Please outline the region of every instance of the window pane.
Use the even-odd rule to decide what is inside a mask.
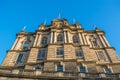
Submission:
[[[109,74],[111,73],[111,69],[106,69],[106,73]]]
[[[57,67],[57,71],[63,71],[63,66],[59,65]]]
[[[21,62],[22,60],[23,54],[20,54],[18,57],[17,62]]]
[[[97,46],[97,42],[95,41],[93,41],[93,45],[96,46]]]
[[[28,49],[29,44],[28,43],[24,43],[23,48],[24,49]]]
[[[63,38],[62,34],[59,34],[57,38],[57,42],[63,42]]]
[[[79,42],[77,36],[73,36],[73,43],[78,43]]]
[[[103,52],[99,52],[98,55],[99,59],[103,60],[104,59],[104,55]]]
[[[63,56],[64,54],[63,48],[57,48],[57,55],[59,56]]]
[[[76,56],[79,57],[83,57],[82,52],[81,50],[76,50]]]
[[[40,50],[38,55],[38,59],[40,59],[45,57],[45,50]]]
[[[81,67],[80,70],[80,72],[86,72],[86,68],[85,67]]]
[[[47,37],[43,37],[42,40],[42,44],[47,44]]]

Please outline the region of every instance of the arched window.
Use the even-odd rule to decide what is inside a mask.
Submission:
[[[60,33],[57,37],[57,42],[63,42],[63,35],[61,34]]]
[[[43,37],[42,40],[41,44],[47,44],[47,37]]]
[[[78,38],[77,36],[73,36],[73,43],[79,43]]]

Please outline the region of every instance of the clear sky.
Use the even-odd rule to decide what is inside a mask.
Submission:
[[[10,49],[16,37],[16,34],[20,32],[24,26],[27,26],[26,30],[27,32],[31,32],[35,31],[38,27],[39,24],[43,23],[45,19],[47,20],[46,24],[48,24],[50,23],[52,19],[57,18],[58,14],[59,13],[60,13],[62,18],[66,18],[71,23],[73,23],[73,19],[75,19],[76,22],[80,22],[81,23],[83,28],[87,30],[93,30],[95,25],[100,29],[105,31],[106,32],[106,36],[108,40],[111,45],[112,46],[116,48],[116,51],[119,57],[120,57],[120,0],[0,0],[0,65],[2,61],[7,53],[5,52]]]

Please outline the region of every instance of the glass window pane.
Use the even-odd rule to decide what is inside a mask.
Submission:
[[[45,56],[45,50],[40,50],[38,54],[38,59],[44,58]]]
[[[85,67],[81,67],[80,70],[80,72],[86,72],[86,68]]]
[[[59,56],[63,56],[64,54],[63,48],[57,48],[57,55]]]
[[[23,45],[23,49],[28,49],[29,44],[28,43],[24,43]]]
[[[63,42],[63,38],[62,34],[59,34],[57,38],[57,42]]]
[[[22,60],[23,54],[20,54],[18,57],[17,62],[21,62]]]
[[[77,36],[73,36],[73,43],[78,43],[79,41],[78,42],[78,37]]]
[[[79,57],[83,57],[82,51],[80,50],[76,50],[76,56]]]
[[[57,71],[63,71],[63,66],[59,65],[57,67]]]
[[[99,59],[103,60],[104,59],[104,55],[103,52],[98,52],[98,55]]]
[[[42,44],[47,44],[47,37],[43,37],[42,40]]]
[[[96,39],[94,42],[93,40],[93,45],[96,46],[97,46],[97,44]]]

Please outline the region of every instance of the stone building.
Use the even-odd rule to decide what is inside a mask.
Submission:
[[[11,49],[9,50],[8,51],[6,56],[0,68],[0,80],[59,80],[110,80],[120,80],[120,61],[116,53],[114,48],[110,45],[105,36],[105,32],[97,28],[94,30],[84,30],[81,25],[81,24],[77,23],[73,24],[69,24],[67,20],[58,18],[59,19],[56,19],[52,20],[50,25],[47,25],[41,24],[38,29],[34,32],[27,32],[23,30],[19,33],[18,33],[15,41]]]

